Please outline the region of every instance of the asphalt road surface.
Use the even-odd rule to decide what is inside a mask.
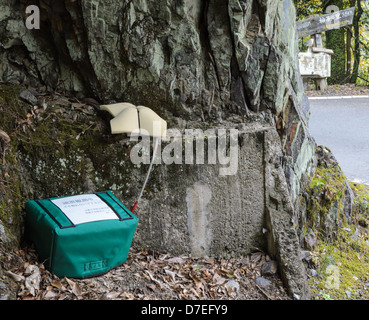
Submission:
[[[318,145],[323,145],[327,147],[331,150],[338,161],[348,180],[363,183],[369,186],[369,96],[361,97],[343,97],[318,98],[310,98],[311,115],[309,124],[311,133]]]

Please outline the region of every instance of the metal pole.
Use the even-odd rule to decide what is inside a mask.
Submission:
[[[155,157],[156,151],[157,153],[158,143],[160,138],[154,138],[155,142],[154,142],[155,144],[152,158],[147,175],[146,176],[144,183],[138,198],[133,207],[131,211],[133,213],[137,206],[142,196],[146,185],[151,171],[152,169],[153,164]]]

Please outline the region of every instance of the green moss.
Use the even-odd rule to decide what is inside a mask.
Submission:
[[[363,227],[368,227],[369,225],[369,187],[363,184],[356,183],[352,182],[349,182],[350,185],[354,193],[355,197],[353,205],[353,210],[352,215],[353,219]]]
[[[322,299],[324,294],[336,300],[357,299],[369,300],[369,291],[364,284],[369,282],[369,257],[368,236],[365,232],[357,234],[357,228],[353,225],[346,225],[342,228],[340,228],[337,239],[334,243],[321,242],[314,251],[316,266],[319,276],[311,278],[309,282],[313,293],[317,299]]]
[[[19,106],[18,100],[17,98],[20,92],[20,87],[18,86],[0,85],[0,103],[1,105],[5,105],[14,106],[14,105]]]
[[[333,198],[329,199],[330,200],[338,199],[342,198],[343,194],[343,189],[345,188],[345,184],[346,178],[341,170],[338,166],[326,167],[318,166],[315,174],[309,186],[311,189],[315,188],[319,191],[326,191],[328,187],[333,194]]]
[[[26,118],[28,108],[23,102],[18,99],[18,96],[21,90],[20,86],[14,86],[0,85],[0,121],[1,129],[8,133],[10,135],[16,130],[17,126],[17,122],[21,119]]]
[[[369,232],[368,228],[369,206],[369,188],[363,185],[348,182],[355,195],[351,215],[351,219],[347,220],[344,214],[344,200],[346,187],[346,178],[338,166],[327,167],[322,160],[318,166],[316,173],[311,179],[309,186],[305,191],[308,196],[306,202],[307,219],[306,224],[318,234],[318,240],[312,252],[312,260],[313,268],[317,270],[318,276],[310,278],[309,282],[311,287],[313,296],[317,299],[341,300],[354,299],[369,299],[369,290],[365,285],[369,280]]]
[[[311,177],[311,181],[304,193],[308,195],[306,198],[306,221],[304,221],[303,229],[307,231],[310,227],[318,237],[326,239],[334,239],[336,230],[341,220],[345,220],[344,211],[344,203],[345,191],[347,187],[345,183],[346,179],[339,166],[328,166],[320,164],[317,168],[315,175]]]
[[[23,220],[22,215],[22,194],[17,167],[18,163],[16,158],[12,152],[7,152],[5,159],[5,163],[2,163],[0,170],[1,179],[0,186],[1,197],[0,204],[0,220],[4,227],[9,246],[19,242],[21,236]]]

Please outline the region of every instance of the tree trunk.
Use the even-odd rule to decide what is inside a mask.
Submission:
[[[347,29],[346,44],[346,56],[347,54],[346,63],[346,78],[350,81],[351,76],[352,72],[352,61],[351,48],[352,34],[352,30],[350,27]]]
[[[354,62],[352,74],[350,81],[352,83],[356,83],[358,76],[359,69],[361,56],[360,49],[360,20],[363,13],[363,9],[361,4],[361,0],[356,0],[357,5],[357,9],[355,14],[353,23],[354,33],[354,40],[355,44],[354,51]]]
[[[334,55],[332,56],[331,67],[331,76],[328,80],[329,84],[336,84],[343,83],[346,78],[346,55],[345,32],[345,28],[339,28],[339,29],[327,31],[326,34],[326,47],[334,51]],[[344,8],[343,0],[329,0],[324,8],[324,12],[331,6],[336,6],[339,10],[343,10]],[[331,13],[330,11],[326,13]]]
[[[352,51],[352,46],[351,41],[352,43],[353,27],[351,26],[347,26],[346,29],[346,52],[347,56],[346,63],[346,77],[348,80],[348,82],[351,82],[352,68],[352,56],[351,49]],[[350,7],[354,7],[356,4],[356,0],[350,0]]]

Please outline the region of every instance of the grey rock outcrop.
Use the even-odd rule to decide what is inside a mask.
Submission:
[[[83,97],[90,96],[103,103],[119,101],[129,101],[150,107],[165,117],[178,116],[182,119],[220,123],[236,114],[244,118],[250,111],[269,113],[280,134],[285,155],[286,173],[293,198],[299,193],[299,180],[306,171],[314,150],[306,128],[309,113],[308,104],[303,94],[302,83],[298,68],[298,49],[295,30],[295,9],[292,0],[276,1],[246,0],[177,1],[102,1],[74,2],[57,0],[40,5],[40,29],[27,29],[24,24],[26,17],[26,1],[9,1],[1,6],[0,23],[4,31],[0,36],[0,80],[12,83],[27,83],[32,86],[41,86]]]

